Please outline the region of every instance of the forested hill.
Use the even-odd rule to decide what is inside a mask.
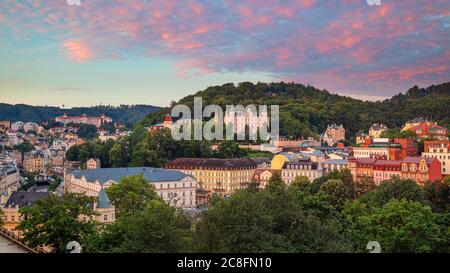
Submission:
[[[39,122],[52,119],[65,113],[69,115],[81,115],[85,113],[90,116],[95,116],[103,114],[112,117],[114,121],[122,122],[131,125],[141,120],[148,114],[159,110],[159,107],[148,105],[122,105],[117,107],[109,106],[78,107],[69,109],[62,109],[58,107],[34,106],[19,104],[15,105],[0,103],[0,120],[20,121],[29,122],[27,121]]]
[[[245,82],[237,85],[231,84],[209,87],[205,90],[183,98],[178,102],[192,107],[194,96],[201,96],[203,100],[203,105],[216,104],[221,106],[242,104],[243,105],[253,104],[258,105],[280,105],[280,126],[281,134],[286,136],[305,137],[322,133],[330,123],[343,124],[347,130],[349,137],[353,137],[361,128],[367,132],[371,125],[376,122],[384,123],[390,127],[400,127],[406,121],[420,116],[432,118],[443,126],[450,127],[450,82],[425,88],[413,87],[404,94],[400,94],[383,101],[373,102],[354,99],[349,97],[332,94],[326,90],[320,90],[313,87],[292,83],[254,83]],[[146,117],[140,124],[147,125],[161,120],[164,114],[170,112],[167,107]]]

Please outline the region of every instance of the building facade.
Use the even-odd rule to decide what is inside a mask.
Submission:
[[[348,168],[348,160],[346,159],[329,159],[327,160],[326,160],[322,163],[324,172],[324,174],[328,174],[335,171],[341,171]]]
[[[259,158],[249,159],[251,158],[231,159],[222,159],[212,158],[208,159],[192,158],[179,158],[165,165],[165,169],[172,169],[181,171],[186,174],[194,176],[197,181],[198,189],[203,190],[223,196],[229,195],[233,193],[237,190],[246,188],[252,180],[252,177],[259,164],[263,162],[270,162],[270,159],[263,158],[257,159]]]
[[[2,209],[4,213],[4,223],[3,227],[8,231],[19,237],[22,236],[21,231],[17,230],[17,227],[23,219],[23,217],[19,210],[24,207],[34,204],[37,200],[41,200],[47,197],[49,193],[33,192],[13,192],[10,196],[8,200]]]
[[[322,142],[327,143],[328,146],[333,146],[340,141],[344,141],[345,139],[345,133],[346,133],[345,129],[341,123],[341,125],[331,124],[333,125],[328,125],[327,129],[321,138]]]
[[[20,172],[18,168],[14,165],[12,164],[6,164],[4,165],[0,165],[0,205],[4,205],[2,204],[7,201],[2,199],[5,197],[8,197],[12,192],[17,190],[20,186]]]
[[[162,199],[172,206],[182,208],[192,208],[196,206],[195,192],[196,188],[196,180],[191,175],[187,175],[179,171],[145,167],[137,167],[135,168],[112,168],[98,169],[76,170],[66,173],[64,180],[64,188],[65,192],[69,192],[84,193],[89,196],[99,197],[100,192],[119,182],[122,177],[127,177],[135,175],[143,175],[146,180],[153,185],[156,192]]]
[[[7,130],[11,128],[11,123],[10,121],[6,121],[0,120],[0,130],[6,131]]]
[[[357,159],[353,157],[349,159],[349,166],[355,182],[357,182],[365,178],[372,178],[378,184],[384,180],[390,179],[396,176],[403,179],[410,179],[421,185],[428,181],[442,180],[441,164],[438,159],[423,157],[407,157],[402,160],[381,160],[373,158],[363,158]]]
[[[410,139],[396,139],[392,140],[385,138],[378,139],[374,139],[366,143],[360,147],[352,147],[353,155],[356,158],[373,158],[389,160],[401,160],[409,156],[417,156],[418,152],[417,141]]]
[[[395,177],[395,176],[400,178],[402,175],[401,167],[402,161],[398,160],[379,160],[374,163],[373,167],[374,171],[373,173],[374,177],[374,181],[376,185],[380,185],[381,181],[391,179]]]
[[[46,171],[46,166],[45,161],[46,161],[44,153],[42,151],[36,150],[38,151],[33,151],[26,154],[25,155],[23,162],[23,166],[25,171],[29,173],[42,173]]]
[[[369,130],[369,136],[372,138],[381,138],[382,133],[387,130],[388,130],[387,126],[381,123],[374,123]]]
[[[423,185],[426,181],[432,181],[441,180],[442,178],[441,162],[437,159],[424,157],[406,157],[402,162],[402,179],[410,179],[415,180],[419,184]]]
[[[68,116],[69,115],[65,114],[62,116],[56,117],[54,121],[59,122],[65,125],[70,124],[68,123],[81,124],[89,124],[94,125],[97,127],[99,127],[103,124],[112,122],[112,118],[105,115],[98,116],[96,117],[88,116],[84,114],[80,116]]]
[[[437,140],[448,140],[448,135],[449,133],[447,128],[438,125],[437,123],[425,118],[418,118],[407,122],[402,129],[402,131],[409,130],[415,132],[419,138],[425,139],[429,139],[429,138]]]
[[[100,169],[101,167],[101,163],[100,159],[96,158],[91,158],[86,161],[86,168],[89,169]]]
[[[323,177],[323,170],[321,165],[317,162],[313,162],[308,158],[303,158],[305,159],[300,159],[292,161],[286,161],[281,171],[281,177],[284,183],[290,185],[294,181],[296,177],[302,176],[303,177],[307,177],[311,182],[318,178]]]
[[[424,144],[424,151],[421,155],[428,158],[434,158],[440,161],[441,162],[442,174],[444,176],[450,176],[450,141],[446,140],[448,141],[425,141]]]

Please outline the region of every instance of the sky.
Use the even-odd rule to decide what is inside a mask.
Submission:
[[[170,102],[212,86],[226,83],[287,81],[307,84],[336,93],[362,99],[378,100],[403,92],[415,85],[422,87],[450,81],[450,0],[381,0],[381,6],[370,6],[367,0],[156,0],[81,0],[81,5],[68,5],[66,0],[1,0],[0,5],[0,102],[63,106],[67,107],[96,105],[145,104],[168,106]]]

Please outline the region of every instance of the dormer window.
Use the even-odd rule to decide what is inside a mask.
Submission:
[[[405,163],[402,167],[402,171],[405,172],[409,171],[408,170],[408,165],[406,164]]]

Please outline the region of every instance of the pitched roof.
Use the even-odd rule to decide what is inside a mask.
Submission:
[[[377,166],[400,166],[402,162],[403,161],[397,160],[377,160],[374,165]]]
[[[187,177],[193,177],[183,173],[179,171],[173,170],[166,170],[158,168],[144,167],[137,167],[133,168],[107,168],[99,169],[77,170],[72,171],[71,173],[76,179],[80,179],[84,176],[88,182],[94,182],[98,180],[101,184],[105,183],[111,180],[117,182],[123,177],[128,177],[130,176],[142,174],[147,181],[154,183],[161,182],[174,181],[178,181],[183,179]]]
[[[419,164],[422,159],[426,159],[425,160],[427,164],[431,164],[435,159],[434,158],[422,157],[407,157],[401,162],[406,163],[412,163]]]
[[[210,158],[179,158],[166,164],[166,168],[203,168],[226,169],[249,168],[249,167],[256,168],[258,164],[262,163],[263,159],[253,158],[232,158],[228,159]]]
[[[342,165],[344,165],[348,164],[348,160],[344,159],[329,159],[331,160],[325,160],[324,163],[325,164]]]
[[[7,202],[6,201],[5,207],[14,207],[17,205],[20,207],[29,206],[31,205],[38,200],[41,200],[45,198],[49,195],[49,193],[37,192],[13,192]]]
[[[108,197],[105,191],[103,189],[99,192],[97,204],[97,208],[111,208],[113,207],[112,203]]]

